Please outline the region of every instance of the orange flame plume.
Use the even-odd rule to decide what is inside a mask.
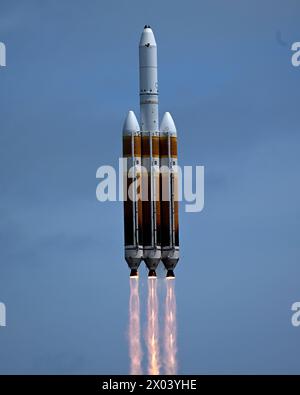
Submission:
[[[129,312],[129,344],[130,366],[130,375],[142,375],[142,368],[141,364],[142,358],[142,350],[140,336],[140,308],[139,291],[139,287],[138,278],[130,278],[130,289]]]
[[[165,317],[164,340],[164,357],[165,373],[168,375],[177,375],[177,337],[176,307],[175,284],[174,280],[166,280],[166,284],[167,290],[166,289],[165,310]]]
[[[148,318],[147,316],[148,322],[146,341],[148,350],[148,375],[159,375],[160,366],[159,343],[158,338],[159,334],[158,317],[158,310],[157,287],[157,279],[148,278]]]

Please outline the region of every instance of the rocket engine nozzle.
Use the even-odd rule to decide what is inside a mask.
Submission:
[[[169,279],[175,279],[175,275],[173,270],[169,269],[167,272],[166,278]]]
[[[155,270],[149,270],[148,277],[149,278],[156,278],[157,277],[156,272]]]
[[[136,269],[131,269],[130,276],[130,278],[138,278],[138,270]]]

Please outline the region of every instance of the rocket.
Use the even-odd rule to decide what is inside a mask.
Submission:
[[[123,126],[123,146],[124,172],[123,176],[125,259],[131,271],[130,276],[137,277],[139,265],[143,259],[149,271],[148,277],[156,277],[156,270],[161,260],[167,270],[167,278],[174,278],[174,269],[179,259],[178,189],[177,150],[177,131],[172,117],[169,112],[165,113],[159,125],[158,96],[157,57],[157,46],[153,32],[149,25],[145,25],[139,44],[139,85],[140,107],[140,124],[133,111],[129,111]]]

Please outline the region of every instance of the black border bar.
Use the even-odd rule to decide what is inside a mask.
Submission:
[[[293,375],[260,375],[256,376],[252,375],[189,375],[167,376],[145,376],[113,375],[45,375],[0,375],[0,383],[1,393],[10,393],[13,391],[18,391],[42,394],[45,392],[56,393],[59,391],[65,391],[69,393],[95,394],[102,393],[138,393],[143,392],[150,393],[154,391],[165,392],[181,391],[193,393],[203,390],[211,391],[215,390],[228,391],[242,393],[246,390],[254,391],[262,389],[270,390],[272,389],[285,391],[293,384],[298,391],[300,382],[299,376]],[[8,392],[1,392],[5,387]]]

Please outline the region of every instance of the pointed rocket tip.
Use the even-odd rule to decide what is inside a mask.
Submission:
[[[153,31],[152,30],[150,26],[151,25],[145,25],[141,37],[139,45],[142,46],[148,46],[146,47],[152,46],[156,46],[156,42]]]
[[[131,110],[130,110],[125,120],[123,128],[123,133],[129,133],[136,132],[140,130],[139,124],[136,117],[134,112]]]
[[[166,112],[163,117],[161,122],[160,129],[161,132],[169,133],[173,134],[177,134],[177,130],[173,119],[170,113],[168,112]]]

